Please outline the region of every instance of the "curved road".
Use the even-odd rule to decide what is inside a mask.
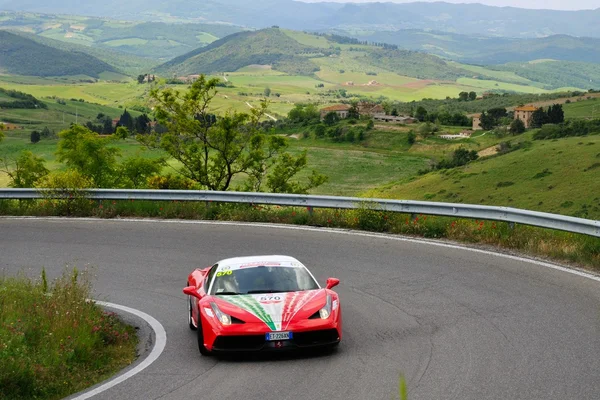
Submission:
[[[98,399],[247,399],[275,400],[292,399],[397,399],[399,375],[406,376],[410,399],[545,399],[600,399],[600,282],[525,261],[471,251],[379,237],[371,237],[334,232],[258,226],[197,223],[136,222],[85,220],[23,220],[1,219],[0,224],[0,272],[11,275],[21,270],[36,276],[44,265],[52,277],[58,275],[65,264],[94,267],[96,298],[138,309],[160,320],[167,332],[166,349],[156,362],[136,376],[93,398]],[[187,328],[185,298],[181,291],[190,270],[229,256],[271,253],[289,254],[305,262],[322,284],[329,275],[342,279],[339,291],[344,315],[344,337],[338,352],[322,356],[258,357],[243,359],[202,358],[198,353],[194,333]]]

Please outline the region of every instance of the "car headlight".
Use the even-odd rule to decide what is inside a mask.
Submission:
[[[331,295],[327,295],[326,305],[321,309],[319,310],[319,314],[322,320],[323,319],[327,319],[331,315],[332,307],[332,302]]]
[[[231,325],[232,321],[231,316],[221,311],[215,302],[211,302],[210,304],[215,316],[222,324],[226,326]]]

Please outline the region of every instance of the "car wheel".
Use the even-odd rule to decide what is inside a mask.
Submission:
[[[199,351],[202,356],[206,356],[210,355],[210,353],[206,347],[204,345],[204,339],[201,321],[201,317],[199,317],[197,332],[198,345]]]
[[[192,297],[190,296],[188,296],[188,322],[189,328],[193,331],[197,330],[197,327],[194,325],[192,317]]]

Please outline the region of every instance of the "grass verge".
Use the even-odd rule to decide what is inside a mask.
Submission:
[[[68,200],[0,200],[0,215],[63,216],[110,218],[129,217],[152,218],[214,220],[277,223],[351,229],[407,235],[429,238],[447,239],[466,243],[492,246],[500,250],[512,250],[529,255],[567,263],[600,273],[600,238],[522,225],[511,228],[508,223],[421,215],[411,215],[373,210],[367,202],[355,210],[316,209],[311,211],[305,208],[198,202],[167,201],[163,202],[141,201],[94,201],[83,198]]]
[[[133,362],[136,356],[137,337],[133,328],[122,323],[114,313],[106,312],[94,303],[86,301],[90,296],[91,286],[86,274],[79,274],[75,268],[48,285],[44,270],[40,281],[33,281],[24,277],[0,277],[0,361],[0,399],[59,399],[98,383]]]

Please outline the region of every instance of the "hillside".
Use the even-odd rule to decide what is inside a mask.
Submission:
[[[554,35],[538,38],[516,38],[475,35],[467,35],[435,30],[420,30],[410,29],[390,31],[368,31],[356,29],[357,30],[329,30],[329,32],[372,42],[380,42],[394,44],[404,49],[425,52],[461,62],[484,65],[493,64],[501,64],[513,62],[523,62],[540,59],[553,59],[565,61],[572,61],[600,63],[600,38],[578,37],[563,35]]]
[[[21,36],[4,31],[0,31],[0,70],[11,74],[37,76],[60,76],[83,75],[97,78],[102,72],[117,72],[114,67],[96,58],[84,53],[60,50],[39,43]]]
[[[414,178],[386,185],[368,193],[369,196],[391,198],[508,206],[590,218],[600,218],[600,203],[597,195],[600,191],[600,182],[597,178],[597,169],[600,164],[600,139],[599,135],[584,137],[566,138],[549,141],[531,141],[531,132],[511,140],[513,143],[525,141],[529,143],[522,149],[503,155],[480,159],[463,167],[433,172]],[[417,143],[412,147],[410,152],[418,153],[420,148],[431,150],[432,145]],[[472,149],[474,140],[465,141]]]
[[[600,37],[600,9],[581,11],[562,11],[523,9],[512,7],[496,7],[477,4],[452,4],[441,2],[429,3],[419,2],[402,4],[386,2],[348,3],[318,2],[311,3],[289,0],[268,0],[257,2],[249,2],[245,0],[204,0],[201,7],[197,3],[181,0],[166,1],[158,0],[132,0],[125,2],[114,0],[99,2],[84,2],[77,0],[0,0],[0,8],[6,10],[73,14],[142,20],[194,20],[220,21],[249,27],[260,28],[276,25],[292,29],[324,30],[333,28],[370,30],[429,29],[435,24],[435,29],[440,31],[476,35],[532,38],[557,34],[580,36]]]
[[[0,29],[7,29],[34,34],[42,38],[54,39],[65,43],[84,46],[112,54],[116,52],[123,54],[163,61],[177,56],[233,33],[240,31],[240,27],[224,24],[197,23],[176,23],[124,21],[121,15],[118,20],[111,20],[70,15],[51,15],[32,13],[18,13],[2,12],[0,16]]]
[[[309,58],[327,55],[329,51],[308,45],[304,45],[293,39],[277,28],[271,28],[258,31],[236,33],[176,58],[156,68],[157,73],[164,73],[182,75],[205,73],[209,74],[236,70],[251,65],[270,65],[274,69],[294,75],[310,75],[319,69]]]
[[[10,31],[10,32],[34,41],[46,46],[70,52],[75,52],[84,53],[96,58],[114,67],[119,71],[130,76],[134,76],[148,71],[153,67],[159,63],[149,58],[138,57],[133,55],[125,54],[119,51],[88,46],[52,39],[40,35],[19,31]]]

